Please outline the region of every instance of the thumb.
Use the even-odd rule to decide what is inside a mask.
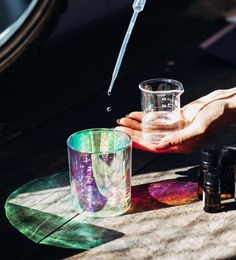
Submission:
[[[196,125],[191,125],[181,130],[175,132],[164,137],[156,147],[157,150],[161,149],[165,149],[169,148],[173,146],[177,146],[187,142],[192,141],[193,138],[195,138],[203,133],[204,131],[201,130],[201,127],[197,127]]]

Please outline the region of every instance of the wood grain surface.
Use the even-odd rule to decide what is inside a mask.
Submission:
[[[197,192],[196,165],[155,172],[148,172],[133,177],[132,184],[132,207],[128,213],[121,216],[109,218],[90,218],[85,215],[74,212],[71,205],[68,180],[68,172],[59,173],[42,180],[36,180],[22,189],[20,193],[12,196],[9,201],[12,207],[16,207],[14,218],[19,217],[20,223],[15,224],[16,228],[20,224],[24,223],[28,230],[33,226],[32,233],[27,235],[30,240],[39,233],[41,238],[38,242],[42,244],[78,249],[85,249],[89,244],[90,249],[67,259],[152,259],[156,258],[165,259],[219,259],[233,257],[236,253],[236,238],[235,234],[236,222],[236,212],[227,208],[216,214],[210,214],[203,211],[202,201],[198,201]],[[39,222],[39,214],[50,214],[51,218],[44,218]],[[47,187],[51,183],[57,183],[59,189]],[[21,208],[28,208],[28,214],[25,210],[23,219]],[[59,221],[59,227],[55,223],[60,216],[64,221]],[[29,209],[35,209],[36,215],[32,214]],[[89,230],[93,232],[85,232],[85,228]],[[67,243],[61,243],[64,238]],[[97,242],[100,238],[104,242]],[[70,232],[70,239],[67,237]]]

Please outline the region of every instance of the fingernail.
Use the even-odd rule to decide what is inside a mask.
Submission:
[[[129,114],[126,114],[125,117],[129,117]]]
[[[119,124],[120,123],[120,119],[118,119],[115,121]]]
[[[169,142],[162,142],[158,144],[155,148],[157,150],[166,149],[171,147],[171,143]]]

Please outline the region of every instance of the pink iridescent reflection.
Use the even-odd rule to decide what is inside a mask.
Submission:
[[[169,180],[161,182],[150,184],[148,188],[148,190],[151,196],[155,199],[162,203],[164,203],[171,206],[188,204],[194,202],[198,200],[197,193],[198,186],[197,182],[189,181]]]
[[[164,208],[172,206],[176,206],[180,205],[189,204],[198,201],[197,190],[198,186],[197,182],[186,180],[177,180],[167,180],[154,183],[145,184],[132,187],[132,206],[129,213],[134,213]]]

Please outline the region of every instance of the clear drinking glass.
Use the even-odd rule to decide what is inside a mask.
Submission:
[[[113,129],[101,128],[97,129],[91,129],[80,131],[70,136],[67,141],[69,160],[69,165],[71,188],[72,202],[74,207],[81,213],[83,212],[88,215],[94,217],[108,217],[122,214],[130,208],[131,204],[131,171],[132,153],[131,140],[130,136],[125,133]]]
[[[154,143],[159,143],[161,139],[170,133],[174,131],[179,130],[180,126],[180,97],[184,90],[182,83],[176,80],[170,79],[160,78],[155,79],[151,79],[140,83],[139,87],[141,91],[142,118],[142,132],[143,138],[147,141]]]

